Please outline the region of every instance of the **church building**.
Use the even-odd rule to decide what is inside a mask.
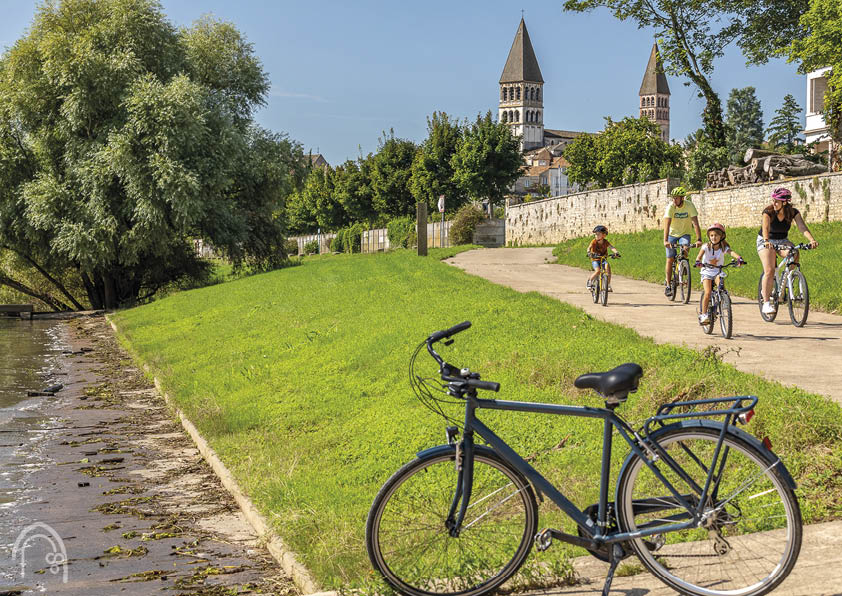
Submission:
[[[663,141],[669,142],[670,120],[670,107],[669,103],[670,91],[664,71],[657,44],[655,43],[652,48],[639,93],[640,101],[639,116],[646,116],[659,125],[662,132],[661,137]]]

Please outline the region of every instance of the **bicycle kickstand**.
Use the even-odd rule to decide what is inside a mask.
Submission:
[[[623,547],[618,543],[614,543],[612,546],[610,556],[610,565],[601,596],[609,596],[611,585],[613,580],[616,568],[624,557]]]

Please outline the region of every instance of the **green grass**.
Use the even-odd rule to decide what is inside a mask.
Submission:
[[[842,312],[842,222],[812,223],[809,227],[814,237],[819,243],[819,249],[812,251],[802,251],[801,258],[802,269],[807,279],[810,292],[811,309],[834,313]],[[663,233],[660,229],[630,234],[611,234],[608,239],[622,254],[622,260],[611,262],[612,270],[620,275],[662,284],[664,279],[665,254],[663,244]],[[748,265],[738,270],[729,270],[727,285],[730,293],[756,299],[758,282],[763,270],[756,249],[757,228],[728,228],[727,237],[731,247],[747,261]],[[590,263],[585,255],[591,236],[566,241],[556,246],[553,252],[559,263],[590,269]],[[789,238],[795,243],[805,242],[806,238],[793,228]],[[691,265],[695,259],[699,249],[692,248],[690,254]],[[698,270],[693,271],[694,286],[698,286]]]
[[[408,387],[407,366],[412,349],[430,333],[468,319],[475,325],[441,350],[447,361],[483,372],[483,378],[503,383],[500,398],[600,406],[599,397],[572,389],[575,376],[630,361],[640,362],[646,373],[640,389],[619,412],[638,424],[661,403],[676,399],[751,393],[763,396],[748,430],[771,441],[799,483],[805,517],[812,522],[842,515],[842,411],[829,400],[739,372],[714,356],[646,340],[629,329],[598,321],[578,309],[536,293],[522,294],[405,250],[387,254],[330,256],[305,259],[303,265],[183,293],[115,315],[122,339],[138,360],[150,365],[176,403],[197,426],[265,516],[325,587],[366,584],[371,573],[364,546],[364,527],[368,508],[382,483],[419,450],[443,442],[445,422],[418,404]],[[539,454],[533,464],[582,507],[597,501],[601,429],[600,422],[491,411],[481,417],[523,454]],[[546,502],[541,505],[542,524],[576,531]],[[543,554],[546,568],[568,569],[564,547],[557,546]],[[436,374],[432,359],[423,357],[421,373]],[[626,449],[617,445],[614,473]]]

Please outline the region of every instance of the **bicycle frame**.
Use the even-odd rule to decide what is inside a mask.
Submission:
[[[777,301],[783,293],[781,290],[788,279],[790,271],[789,266],[793,265],[800,270],[800,263],[795,261],[795,255],[797,255],[799,251],[797,247],[788,248],[788,253],[786,257],[783,257],[781,261],[776,267],[774,277],[777,283],[777,292],[774,285],[773,286],[772,291]]]
[[[458,535],[470,501],[473,478],[474,432],[478,434],[510,465],[517,470],[542,494],[547,496],[583,530],[588,539],[558,532],[552,534],[559,539],[588,548],[699,526],[712,482],[717,484],[727,457],[727,448],[720,459],[722,444],[729,426],[735,422],[736,416],[751,409],[758,400],[753,395],[666,404],[644,424],[644,433],[648,436],[650,423],[684,418],[725,415],[726,419],[717,443],[704,487],[700,487],[657,443],[642,438],[624,421],[614,413],[613,407],[603,408],[482,399],[473,395],[465,395],[466,408],[462,442],[456,444],[457,454],[456,463],[461,472],[448,516],[452,535]],[[603,419],[603,448],[596,529],[593,521],[497,435],[476,417],[477,409],[490,409]],[[630,532],[604,532],[609,525],[607,519],[611,448],[614,428],[672,495],[676,504],[687,510],[691,521],[666,525]],[[660,459],[701,496],[695,508],[663,475],[654,463]],[[673,413],[675,407],[722,403],[735,400],[730,409],[699,412]],[[748,406],[742,405],[744,400],[752,400]]]

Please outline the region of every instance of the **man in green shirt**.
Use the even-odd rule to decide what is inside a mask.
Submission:
[[[673,294],[670,284],[670,280],[673,264],[676,257],[676,251],[671,245],[677,243],[683,247],[689,247],[691,234],[694,228],[697,240],[695,246],[700,247],[702,242],[697,210],[690,200],[684,199],[687,192],[683,187],[679,186],[672,190],[672,202],[668,205],[664,215],[664,245],[666,249],[666,261],[665,274],[666,282],[665,295],[669,297]]]

